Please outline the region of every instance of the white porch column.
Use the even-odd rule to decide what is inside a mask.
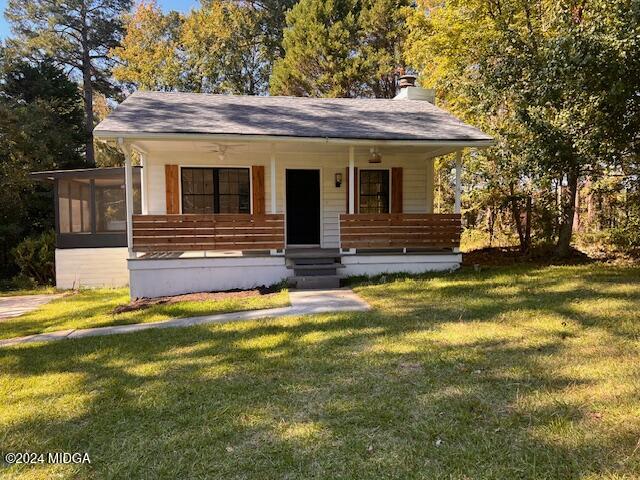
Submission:
[[[141,185],[140,184],[141,194],[141,213],[146,215],[148,212],[148,190],[147,192],[148,184],[148,166],[146,160],[146,155],[139,151],[140,158],[141,168],[142,166],[140,179]]]
[[[276,164],[275,145],[271,143],[270,166],[270,189],[271,213],[273,214],[277,213],[277,207],[276,184]]]
[[[426,213],[434,213],[434,166],[435,158],[427,158],[426,163]]]
[[[354,147],[350,145],[349,150],[349,209],[348,214],[355,214],[355,160]]]
[[[132,229],[133,201],[133,172],[131,160],[131,150],[124,142],[123,138],[119,138],[118,143],[124,154],[125,160],[125,186],[126,208],[127,247],[128,247],[129,258],[134,258],[133,249],[133,233]]]
[[[455,198],[454,213],[459,214],[461,213],[461,180],[462,158],[462,151],[460,150],[456,152],[455,169]]]

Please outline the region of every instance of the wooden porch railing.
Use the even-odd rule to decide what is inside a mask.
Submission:
[[[167,215],[133,215],[133,250],[140,252],[166,252],[204,250],[263,250],[284,248],[284,215],[280,214],[250,215],[252,214],[171,214]]]
[[[399,248],[450,248],[459,247],[462,228],[460,214],[340,214],[340,234],[341,248],[372,249]]]

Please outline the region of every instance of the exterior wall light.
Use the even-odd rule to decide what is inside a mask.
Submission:
[[[340,188],[343,180],[342,173],[336,173],[335,176],[335,184],[336,188]]]
[[[368,162],[372,164],[377,164],[381,163],[382,158],[380,154],[375,147],[370,149],[370,156]]]

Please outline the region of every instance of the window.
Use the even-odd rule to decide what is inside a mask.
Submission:
[[[91,189],[89,180],[61,180],[58,186],[59,208],[59,227],[61,233],[84,233],[91,232],[91,217],[90,194]]]
[[[389,213],[389,170],[361,170],[359,176],[360,180],[359,189],[359,209],[360,213]]]
[[[182,182],[182,210],[184,214],[195,213],[250,213],[250,190],[249,169],[243,168],[181,168]]]

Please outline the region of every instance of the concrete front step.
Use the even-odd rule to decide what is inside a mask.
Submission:
[[[320,264],[318,265],[300,265],[290,266],[286,268],[294,269],[294,276],[333,276],[337,275],[337,269],[346,267],[341,264]]]
[[[293,250],[287,249],[285,251],[285,258],[289,259],[332,258],[340,258],[341,256],[339,249],[297,249]]]
[[[316,257],[294,258],[288,258],[287,263],[294,265],[304,265],[327,264],[333,264],[337,262],[335,261],[340,259],[340,256],[334,257],[330,257]]]
[[[297,263],[292,265],[287,265],[287,269],[292,269],[299,270],[297,269],[314,270],[320,270],[341,268],[345,268],[345,265],[338,263],[324,263],[302,264]]]
[[[322,289],[339,288],[340,284],[340,278],[336,275],[315,275],[311,276],[294,276],[289,278],[289,286],[300,289]]]

